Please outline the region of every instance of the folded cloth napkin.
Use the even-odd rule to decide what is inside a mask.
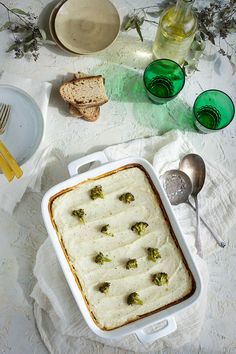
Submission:
[[[19,180],[15,179],[10,183],[6,180],[4,176],[0,174],[0,182],[1,186],[0,195],[0,208],[11,214],[13,211],[16,205],[21,199],[28,186],[38,192],[40,185],[40,181],[47,161],[47,157],[50,149],[41,145],[39,150],[35,153],[34,157],[27,162],[23,167],[23,176]],[[50,94],[52,85],[47,82],[36,82],[32,79],[26,78],[13,74],[3,72],[0,78],[0,84],[6,84],[18,87],[30,94],[39,106],[42,112],[45,123],[46,123],[47,111]]]
[[[193,340],[199,335],[204,318],[207,299],[208,272],[205,261],[198,257],[196,253],[194,238],[195,226],[195,215],[189,207],[184,204],[173,208],[191,250],[197,266],[202,276],[204,287],[202,295],[194,305],[176,314],[177,330],[173,333],[155,342],[149,346],[141,344],[133,334],[118,340],[105,340],[95,335],[87,326],[73,298],[65,280],[49,240],[47,239],[38,251],[34,272],[37,282],[31,295],[34,299],[34,311],[38,329],[45,344],[50,352],[59,354],[70,353],[70,354],[100,352],[103,343],[107,346],[103,349],[109,353],[117,353],[113,347],[119,348],[119,353],[156,351],[168,347],[173,349]],[[110,161],[136,155],[143,157],[153,164],[154,168],[159,176],[170,168],[178,168],[179,159],[187,153],[195,152],[193,147],[187,139],[186,134],[174,131],[161,136],[141,139],[106,148],[105,153]],[[228,230],[234,225],[236,213],[236,201],[235,192],[236,180],[225,171],[218,171],[217,167],[206,160],[207,176],[205,185],[199,196],[202,214],[207,219],[208,223],[226,239]],[[201,225],[201,238],[203,242],[204,258],[218,247],[206,228]]]

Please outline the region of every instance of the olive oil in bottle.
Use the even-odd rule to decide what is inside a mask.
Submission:
[[[177,0],[176,6],[172,6],[166,9],[160,19],[159,25],[153,47],[153,52],[154,56],[158,59],[162,58],[171,59],[182,65],[187,58],[189,50],[195,35],[197,28],[197,19],[192,9],[192,5],[195,0]]]

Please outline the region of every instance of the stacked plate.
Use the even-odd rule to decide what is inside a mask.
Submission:
[[[120,19],[118,11],[112,3],[108,0],[95,0],[91,1],[85,0],[62,0],[52,10],[49,20],[49,27],[51,35],[53,39],[59,47],[68,53],[73,55],[90,54],[103,50],[113,43],[119,33],[120,27]]]

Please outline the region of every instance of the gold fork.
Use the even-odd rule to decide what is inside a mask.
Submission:
[[[2,141],[0,141],[0,168],[10,183],[16,175],[17,178],[19,178],[23,175],[23,171],[22,170],[16,161],[6,147]],[[6,128],[10,113],[10,105],[2,104],[0,104],[0,135],[4,133]]]

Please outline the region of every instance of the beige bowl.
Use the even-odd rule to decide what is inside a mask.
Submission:
[[[113,4],[108,0],[94,0],[90,1],[86,0],[68,0],[62,4],[57,13],[55,19],[55,32],[58,39],[66,48],[73,52],[81,54],[89,54],[103,50],[113,43],[119,33],[120,27],[120,18],[117,10]]]
[[[79,55],[79,53],[74,53],[76,52],[71,51],[64,46],[59,40],[56,34],[55,29],[55,20],[57,13],[62,5],[68,0],[61,0],[52,10],[49,19],[49,29],[51,36],[53,40],[58,46],[61,49],[67,53],[73,55]]]

